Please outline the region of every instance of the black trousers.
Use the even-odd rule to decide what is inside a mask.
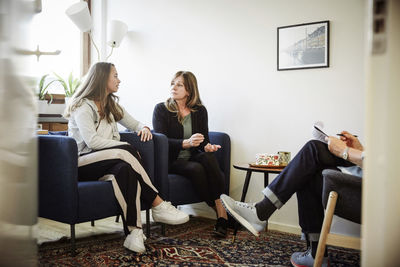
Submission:
[[[324,209],[322,203],[322,196],[323,180],[322,171],[325,169],[337,169],[337,166],[353,166],[353,164],[333,155],[329,150],[327,144],[316,140],[311,140],[305,144],[299,152],[282,172],[273,181],[263,192],[278,208],[288,201],[295,192],[297,194],[299,223],[303,233],[307,236],[314,235],[317,239],[321,230],[324,216]],[[273,201],[275,197],[280,201]],[[312,241],[319,241],[311,238]]]
[[[158,193],[153,185],[144,169],[140,156],[136,149],[130,145],[122,145],[124,146],[113,147],[101,150],[94,151],[90,153],[80,156],[78,160],[78,181],[110,180],[112,182],[115,195],[121,207],[128,226],[141,227],[141,201],[150,204],[154,201]]]
[[[181,175],[191,180],[200,198],[206,202],[209,206],[214,207],[215,205],[215,200],[219,199],[221,194],[224,193],[225,183],[225,177],[219,167],[218,161],[213,153],[201,152],[191,156],[190,160],[185,160],[179,159],[173,162],[170,168],[170,173]]]

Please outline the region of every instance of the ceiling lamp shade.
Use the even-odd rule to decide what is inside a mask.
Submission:
[[[128,26],[123,22],[118,20],[113,20],[109,22],[108,29],[108,40],[107,44],[112,47],[115,48],[119,47],[121,42],[128,30]]]
[[[89,11],[88,7],[87,2],[79,2],[71,6],[66,10],[66,14],[82,32],[87,32],[91,30],[92,24],[92,20]]]

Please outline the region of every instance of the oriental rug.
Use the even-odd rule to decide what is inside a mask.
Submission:
[[[76,256],[71,255],[69,239],[64,238],[56,242],[49,242],[39,245],[39,266],[291,266],[290,257],[293,252],[305,250],[305,242],[297,235],[273,231],[263,232],[259,238],[244,230],[238,232],[236,241],[232,243],[233,230],[229,229],[228,238],[215,238],[212,232],[215,221],[206,218],[192,217],[188,223],[176,226],[166,226],[166,234],[162,236],[159,227],[152,226],[151,236],[145,242],[147,252],[140,254],[132,252],[122,247],[125,237],[122,231],[110,234],[103,234],[76,239]],[[328,247],[331,266],[359,266],[360,252],[356,250],[347,249],[336,247]]]

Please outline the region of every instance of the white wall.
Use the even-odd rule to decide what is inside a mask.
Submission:
[[[110,60],[116,64],[122,82],[120,88],[121,103],[138,119],[151,125],[153,106],[169,97],[169,81],[177,70],[190,70],[197,76],[201,97],[209,112],[209,129],[227,132],[232,140],[232,163],[255,161],[255,153],[275,153],[280,150],[291,151],[293,157],[305,142],[311,138],[311,125],[318,120],[323,120],[327,132],[333,134],[345,129],[357,134],[363,139],[364,99],[364,82],[365,78],[364,61],[364,4],[363,0],[341,1],[315,0],[291,1],[253,0],[249,1],[233,0],[170,0],[166,1],[160,0],[104,0],[92,2],[95,10],[103,8],[95,17],[102,13],[103,20],[119,19],[128,24],[129,32],[119,48],[115,50]],[[330,68],[287,71],[277,71],[277,27],[330,19]],[[296,198],[294,196],[284,207],[272,216],[271,221],[298,227]],[[261,174],[253,174],[246,201],[259,201],[262,197],[263,180]],[[245,173],[231,168],[231,195],[236,199],[240,198]],[[102,31],[100,26],[94,30],[98,37]]]
[[[400,0],[387,0],[388,9],[385,24],[385,30],[387,43],[385,52],[373,55],[368,49],[368,72],[366,101],[367,105],[366,141],[367,151],[363,192],[363,225],[362,234],[363,238],[362,247],[363,255],[361,263],[364,267],[375,266],[397,266],[400,243],[400,208],[400,196],[399,191],[400,185],[398,164],[400,147],[399,137],[400,133],[400,108],[399,104],[400,96],[399,84],[400,55],[399,49],[400,45]],[[372,25],[372,15],[370,11],[368,23]],[[372,1],[369,1],[370,10],[372,11]]]

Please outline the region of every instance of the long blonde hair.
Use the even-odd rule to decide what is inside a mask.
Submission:
[[[72,97],[64,113],[64,118],[69,118],[72,112],[77,108],[82,105],[84,98],[100,102],[100,106],[103,112],[105,117],[109,123],[112,121],[110,114],[112,114],[116,122],[123,118],[123,111],[121,107],[118,103],[119,99],[118,96],[114,95],[113,93],[107,94],[107,86],[110,73],[112,67],[115,67],[114,64],[106,62],[98,62],[91,67],[87,75],[85,80],[78,89]]]
[[[197,80],[195,76],[192,72],[186,71],[178,71],[174,76],[172,79],[173,82],[177,77],[182,77],[184,81],[185,88],[189,95],[186,101],[186,106],[193,112],[195,112],[197,107],[202,105],[202,104],[199,93],[197,82]],[[178,121],[182,123],[183,117],[180,115],[176,101],[170,97],[166,100],[165,105],[167,109],[171,112],[176,113],[177,117],[178,117]]]

